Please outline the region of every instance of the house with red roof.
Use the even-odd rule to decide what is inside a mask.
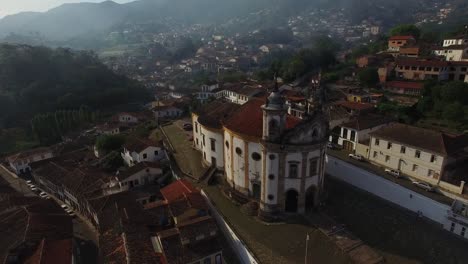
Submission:
[[[392,52],[399,52],[400,48],[406,46],[406,45],[415,43],[416,41],[414,37],[410,35],[406,35],[402,36],[393,36],[389,38],[388,43],[388,50]]]
[[[397,94],[420,96],[424,87],[424,83],[420,82],[397,81],[396,81],[386,82],[384,89],[390,92]]]

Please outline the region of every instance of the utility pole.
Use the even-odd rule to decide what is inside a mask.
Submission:
[[[308,241],[310,240],[309,233],[307,233],[306,240],[305,256],[305,262],[303,263],[307,264],[308,260]]]

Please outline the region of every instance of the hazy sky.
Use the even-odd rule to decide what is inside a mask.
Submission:
[[[64,3],[87,2],[102,2],[105,0],[0,0],[0,17],[7,15],[25,11],[45,11],[52,8],[56,7]],[[114,0],[114,2],[122,3],[134,1],[135,0]]]

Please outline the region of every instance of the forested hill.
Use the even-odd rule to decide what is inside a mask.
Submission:
[[[60,109],[77,109],[84,104],[93,109],[103,109],[117,105],[137,101],[142,101],[148,98],[147,91],[136,82],[125,77],[117,75],[100,62],[94,53],[82,51],[78,52],[67,49],[53,49],[23,45],[0,44],[0,126],[14,126],[23,121],[27,121],[38,113],[54,111]]]

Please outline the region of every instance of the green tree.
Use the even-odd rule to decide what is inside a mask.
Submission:
[[[442,117],[447,120],[454,122],[461,122],[464,118],[464,109],[462,104],[458,102],[457,102],[450,104],[446,105],[443,111]]]
[[[118,150],[122,147],[125,142],[125,137],[124,137],[120,135],[100,135],[96,140],[96,141],[95,145],[98,150],[104,152],[108,152],[116,150]]]
[[[417,39],[420,37],[421,33],[420,29],[416,26],[412,24],[403,24],[393,27],[390,31],[390,36],[405,35],[410,35]]]
[[[366,86],[367,87],[372,87],[376,85],[379,81],[379,77],[378,72],[376,68],[365,68],[358,73],[358,79],[362,85]]]

